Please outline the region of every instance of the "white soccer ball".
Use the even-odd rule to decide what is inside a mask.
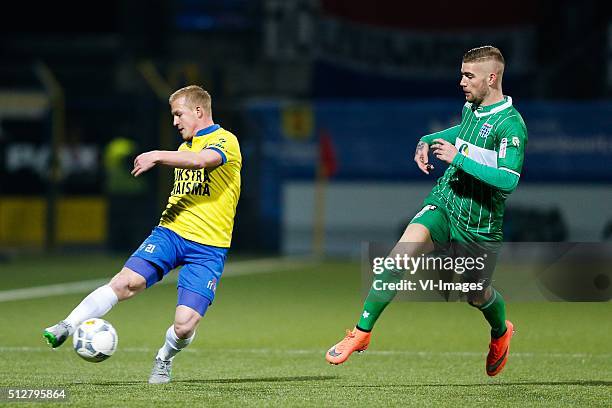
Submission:
[[[73,335],[73,343],[74,349],[78,355],[87,361],[92,362],[100,362],[110,357],[116,350],[118,342],[118,337],[115,329],[110,323],[102,319],[94,318],[85,321],[79,326]]]

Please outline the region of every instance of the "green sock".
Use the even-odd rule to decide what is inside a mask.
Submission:
[[[367,332],[371,331],[375,323],[386,307],[393,299],[398,291],[394,290],[377,290],[372,287],[365,301],[362,313],[359,321],[357,327],[362,330]],[[397,270],[391,270],[387,269],[382,273],[374,278],[380,280],[384,283],[398,283],[403,277],[405,271]]]
[[[482,312],[485,318],[489,323],[491,327],[491,336],[494,338],[499,338],[506,332],[507,328],[505,323],[506,319],[505,303],[503,298],[499,292],[492,288],[492,295],[488,302],[479,308]]]

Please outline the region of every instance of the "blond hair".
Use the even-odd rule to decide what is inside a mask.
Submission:
[[[503,67],[505,64],[504,58],[501,52],[498,48],[488,45],[471,49],[464,54],[463,59],[463,63],[481,62],[488,61],[492,60],[501,63]]]
[[[169,103],[171,104],[179,98],[185,97],[185,104],[193,108],[197,106],[202,107],[205,112],[209,115],[211,115],[211,97],[209,93],[201,87],[196,85],[190,85],[179,89],[172,94],[169,98]]]

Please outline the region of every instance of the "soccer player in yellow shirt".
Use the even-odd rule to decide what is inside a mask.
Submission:
[[[60,347],[84,320],[103,316],[119,301],[128,299],[161,280],[172,269],[181,266],[178,279],[178,298],[174,323],[167,329],[164,345],[158,350],[149,383],[166,383],[170,381],[171,367],[175,355],[193,341],[197,325],[214,299],[216,287],[221,277],[231,240],[235,213],[240,193],[241,181],[240,174],[242,162],[239,144],[236,136],[213,122],[210,95],[201,87],[192,85],[177,90],[169,98],[173,121],[184,141],[176,151],[152,151],[141,154],[135,159],[132,174],[137,177],[159,164],[173,167],[175,175],[174,185],[159,224],[127,261],[121,271],[111,279],[109,283],[93,291],[61,322],[44,330],[44,336],[53,348]]]

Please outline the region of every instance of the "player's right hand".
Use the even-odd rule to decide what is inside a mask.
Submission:
[[[430,171],[434,169],[434,166],[428,162],[429,145],[423,141],[419,141],[416,148],[415,155],[414,159],[416,163],[420,170],[429,175]]]
[[[134,161],[134,167],[131,173],[134,177],[138,177],[138,176],[154,167],[158,163],[158,158],[157,151],[151,151],[149,152],[143,153],[136,157]]]

